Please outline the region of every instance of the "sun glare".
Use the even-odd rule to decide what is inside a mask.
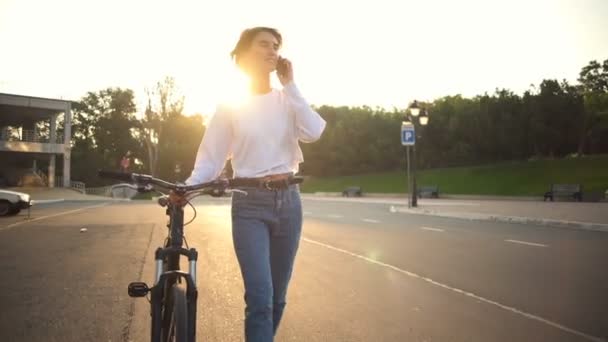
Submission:
[[[145,108],[146,98],[144,89],[169,76],[174,78],[185,100],[184,114],[212,114],[219,103],[238,105],[248,94],[248,82],[229,58],[229,54],[243,29],[259,25],[277,27],[285,37],[281,54],[293,61],[296,82],[308,101],[316,105],[334,105],[405,106],[413,98],[431,100],[441,96],[459,94],[472,96],[503,87],[520,93],[544,78],[575,80],[581,67],[590,60],[604,58],[608,45],[602,44],[608,35],[601,17],[607,7],[594,9],[568,2],[514,0],[509,2],[474,0],[452,1],[397,1],[387,0],[348,3],[349,16],[342,16],[346,3],[312,0],[280,15],[272,8],[283,8],[283,2],[272,0],[264,6],[246,1],[213,4],[197,1],[163,2],[136,0],[126,2],[118,0],[96,1],[58,0],[51,2],[27,0],[0,0],[0,40],[11,54],[0,55],[0,92],[77,100],[88,92],[111,87],[131,88],[135,92],[139,112]],[[61,51],[56,41],[75,42],[75,48]],[[41,58],[40,51],[54,51]],[[281,87],[273,75],[274,88]]]

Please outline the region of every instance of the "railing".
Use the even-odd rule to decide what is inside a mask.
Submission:
[[[112,197],[112,187],[110,186],[104,186],[106,187],[87,188],[86,190],[86,194],[89,195],[95,195],[99,196]]]
[[[0,131],[0,140],[5,141],[19,141],[28,142],[45,143],[64,144],[64,138],[63,134],[57,134],[55,138],[52,142],[49,136],[45,136],[34,130],[16,130],[19,134],[13,135],[10,129]]]
[[[99,196],[117,198],[130,199],[137,195],[137,190],[124,186],[126,184],[114,184],[116,185],[109,186],[90,188],[86,188],[85,194]]]
[[[71,184],[71,188],[80,192],[84,194],[86,194],[86,188],[85,183],[76,181],[71,181],[70,186]]]

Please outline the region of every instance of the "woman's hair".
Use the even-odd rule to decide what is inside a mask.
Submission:
[[[267,32],[273,35],[277,40],[280,47],[282,44],[282,37],[278,30],[274,28],[266,27],[256,27],[247,29],[242,32],[238,41],[235,47],[229,55],[238,63],[241,54],[247,50],[251,45],[256,35],[261,32]]]

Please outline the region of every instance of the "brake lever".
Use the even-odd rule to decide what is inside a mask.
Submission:
[[[152,185],[148,183],[148,184],[143,185],[143,186],[140,184],[137,185],[137,191],[141,193],[145,193],[155,191],[155,189]]]
[[[235,189],[231,189],[224,191],[227,193],[238,193],[242,194],[246,196],[248,195],[248,192],[244,191],[245,190]]]

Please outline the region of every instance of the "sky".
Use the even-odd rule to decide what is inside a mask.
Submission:
[[[245,81],[228,56],[243,29],[255,26],[277,27],[283,35],[284,43],[281,54],[293,62],[296,83],[306,98],[314,105],[380,106],[388,109],[405,107],[414,99],[428,101],[447,95],[473,96],[505,87],[519,94],[545,79],[564,79],[575,82],[582,67],[590,61],[608,59],[608,0],[420,0],[334,0],[280,1],[222,0],[218,1],[90,0],[0,0],[0,92],[35,96],[78,100],[88,92],[114,86],[134,89],[140,111],[145,103],[145,90],[168,75],[174,78],[185,101],[185,113],[212,113],[217,103],[235,101],[245,88]]]

